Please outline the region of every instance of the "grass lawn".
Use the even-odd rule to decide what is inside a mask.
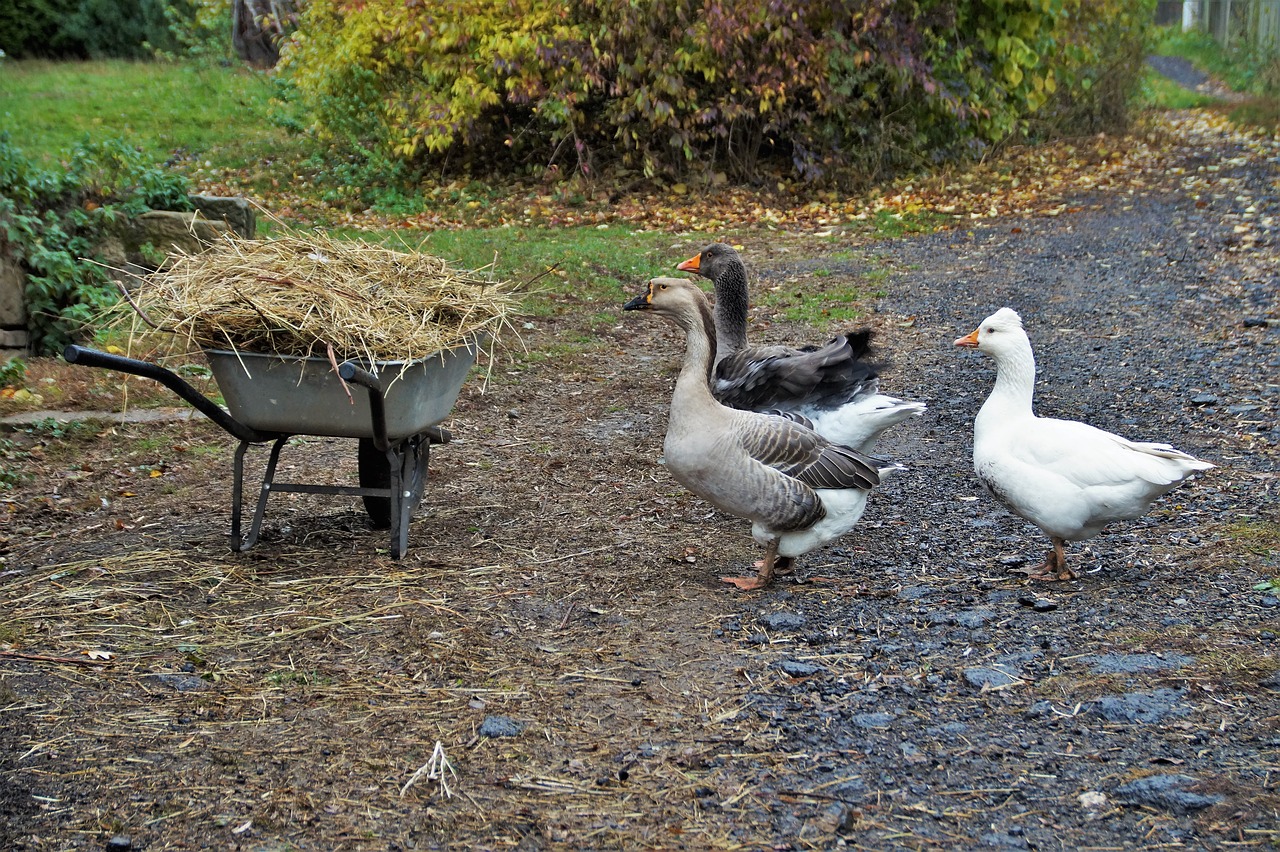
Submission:
[[[236,67],[103,60],[82,62],[6,61],[0,64],[0,118],[13,143],[29,156],[51,162],[86,136],[119,136],[158,162],[177,157],[210,158],[221,168],[239,168],[265,157],[301,154],[304,142],[269,121],[273,83],[269,75]]]

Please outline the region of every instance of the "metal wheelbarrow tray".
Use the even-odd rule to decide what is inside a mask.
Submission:
[[[411,516],[426,489],[430,444],[449,442],[450,434],[437,425],[448,417],[478,350],[474,343],[449,349],[412,362],[381,361],[371,365],[349,360],[339,365],[337,373],[326,359],[208,349],[210,367],[227,404],[226,411],[171,371],[150,362],[131,359],[79,346],[68,346],[62,354],[69,363],[110,369],[159,381],[240,441],[234,459],[230,548],[239,553],[256,543],[271,492],[285,492],[360,496],[374,527],[389,528],[391,557],[398,559],[406,553]],[[359,487],[273,481],[282,446],[294,435],[358,438]],[[246,536],[241,533],[244,460],[249,445],[271,443],[258,501]]]

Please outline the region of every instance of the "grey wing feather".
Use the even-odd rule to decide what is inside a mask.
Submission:
[[[834,407],[877,391],[879,366],[862,360],[866,353],[865,340],[856,347],[852,342],[857,335],[839,336],[823,346],[798,349],[782,346],[748,347],[726,356],[716,367],[713,387],[716,397],[724,404],[734,408],[759,411],[774,408],[791,408],[798,405],[815,405],[821,407]]]
[[[878,469],[886,465],[883,461],[844,446],[831,443],[805,426],[789,418],[772,415],[767,428],[751,429],[743,436],[744,447],[753,458],[813,488],[853,488],[870,489],[880,483]]]

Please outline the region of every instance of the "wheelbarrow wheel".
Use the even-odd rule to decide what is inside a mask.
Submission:
[[[391,482],[390,464],[386,453],[378,449],[371,438],[360,438],[358,450],[358,474],[360,487],[364,488],[389,489]],[[363,504],[373,526],[378,529],[386,529],[391,527],[391,501],[389,497],[373,496],[362,496]]]
[[[406,440],[401,446],[400,457],[400,483],[401,493],[407,495],[407,500],[402,505],[402,528],[407,529],[409,518],[424,493],[427,475],[430,441],[423,435]],[[372,439],[364,438],[359,440],[358,466],[359,484],[363,488],[389,489],[391,485],[391,463],[386,452],[378,450]],[[366,495],[362,497],[366,512],[375,528],[388,530],[392,525],[392,498]]]

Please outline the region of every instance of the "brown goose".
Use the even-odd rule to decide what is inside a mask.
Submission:
[[[677,481],[722,510],[752,520],[752,536],[767,548],[758,576],[723,578],[744,591],[765,587],[776,571],[788,568],[794,558],[848,533],[862,516],[871,489],[900,467],[826,440],[797,415],[782,416],[734,409],[719,403],[712,394],[709,379],[715,358],[714,323],[704,292],[687,279],[654,278],[645,292],[626,303],[624,310],[650,310],[681,327],[686,335],[686,350],[673,395],[664,447],[666,467]]]
[[[717,356],[713,387],[716,398],[730,407],[748,410],[796,412],[809,419],[817,432],[832,441],[870,453],[877,439],[890,427],[925,410],[923,402],[909,402],[879,393],[879,371],[883,366],[869,362],[871,330],[846,331],[824,345],[796,348],[785,346],[752,346],[747,343],[749,296],[746,269],[737,251],[724,243],[714,243],[676,267],[706,277],[714,283]]]

